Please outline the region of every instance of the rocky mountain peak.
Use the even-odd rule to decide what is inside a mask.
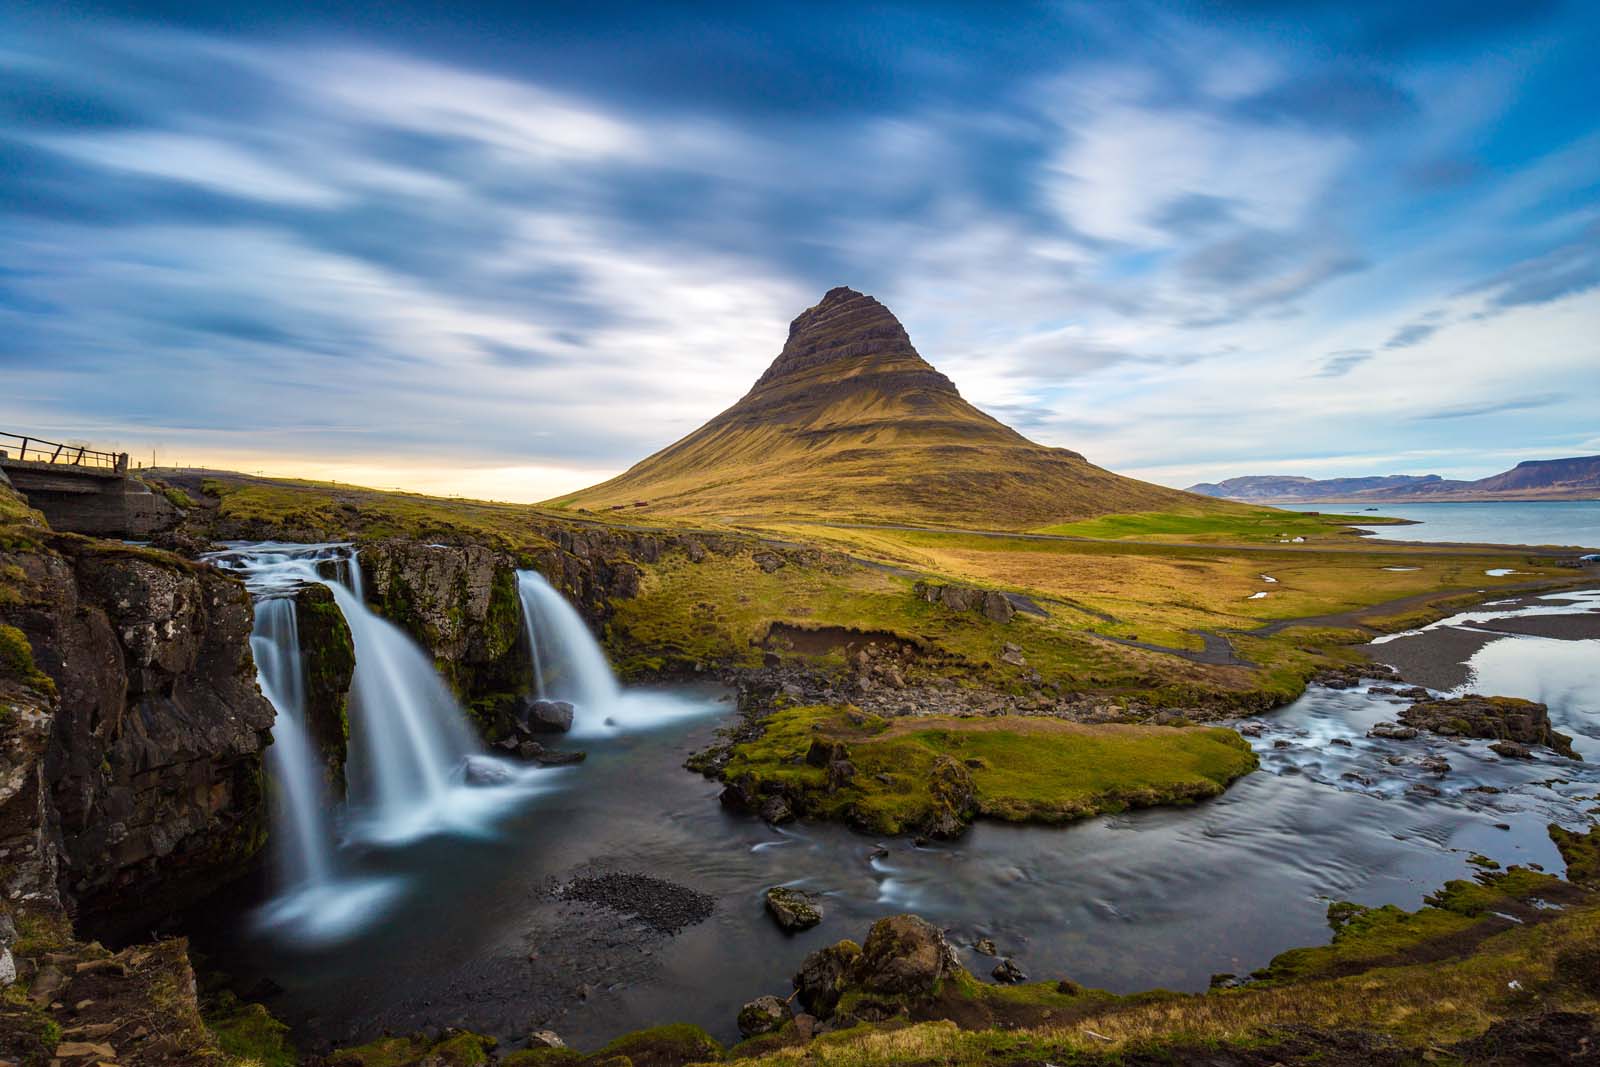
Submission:
[[[793,319],[784,349],[754,385],[752,395],[772,385],[801,381],[825,382],[873,371],[893,370],[916,372],[905,383],[925,388],[931,386],[955,392],[953,384],[918,356],[904,327],[888,308],[872,297],[845,286],[831,288],[819,302]]]

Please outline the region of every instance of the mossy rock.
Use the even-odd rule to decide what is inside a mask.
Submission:
[[[724,1047],[700,1027],[687,1024],[669,1024],[629,1034],[612,1041],[589,1058],[589,1067],[599,1067],[615,1059],[626,1059],[625,1067],[681,1067],[685,1064],[717,1061],[723,1059]]]
[[[242,1003],[230,993],[225,993],[202,1017],[224,1052],[242,1063],[265,1067],[296,1067],[300,1061],[298,1053],[288,1039],[289,1027],[275,1018],[263,1005]]]
[[[328,1067],[483,1067],[491,1062],[491,1055],[497,1043],[494,1038],[467,1032],[453,1032],[434,1038],[423,1035],[384,1038],[356,1047],[336,1050],[327,1057]]]
[[[1600,834],[1594,827],[1584,833],[1571,832],[1553,823],[1548,826],[1548,833],[1567,866],[1566,879],[1574,884],[1594,886],[1600,885]]]

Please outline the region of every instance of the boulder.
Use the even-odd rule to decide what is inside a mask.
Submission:
[[[1412,727],[1386,721],[1377,723],[1369,729],[1367,736],[1395,740],[1413,740],[1419,735],[1419,731]]]
[[[1002,983],[1012,984],[1026,981],[1027,976],[1011,958],[1004,958],[993,969],[991,973],[995,980]]]
[[[789,802],[782,796],[773,795],[767,797],[762,801],[759,812],[761,818],[770,824],[777,825],[793,821],[796,816]]]
[[[1448,774],[1451,769],[1451,765],[1444,757],[1433,755],[1421,757],[1418,763],[1421,768],[1431,774],[1442,775]]]
[[[1002,593],[990,590],[984,593],[981,610],[984,615],[992,621],[1004,624],[1010,622],[1016,614],[1017,610],[1009,598]]]
[[[1490,750],[1505,758],[1529,760],[1533,758],[1532,751],[1525,745],[1515,741],[1496,741],[1488,746]]]
[[[1553,730],[1546,705],[1524,699],[1470,694],[1452,699],[1422,700],[1405,709],[1398,717],[1409,727],[1428,730],[1443,735],[1511,741],[1526,745],[1544,745],[1569,758],[1579,759],[1571,744],[1571,737]]]
[[[469,756],[463,764],[463,774],[466,784],[478,786],[495,786],[509,783],[513,777],[513,772],[508,766],[493,757],[481,756]]]
[[[765,908],[784,932],[795,932],[816,926],[823,919],[823,913],[812,895],[803,891],[781,886],[767,889],[765,896]]]
[[[874,923],[854,969],[856,981],[868,992],[910,997],[931,997],[940,980],[956,970],[953,952],[939,928],[914,915],[902,914],[881,919]]]
[[[854,763],[847,759],[830,761],[827,768],[827,787],[829,792],[835,792],[847,785],[856,775],[857,769]]]
[[[961,836],[977,809],[976,794],[971,772],[965,764],[948,756],[938,756],[931,769],[929,788],[932,806],[922,829],[933,837],[949,839]]]
[[[534,761],[543,766],[549,767],[566,766],[582,762],[586,759],[586,752],[578,750],[566,750],[560,751],[544,750],[533,757]]]
[[[744,1004],[739,1013],[737,1024],[742,1037],[749,1038],[778,1031],[791,1018],[788,1002],[776,996],[766,995]]]
[[[861,946],[846,940],[808,954],[792,980],[797,992],[797,997],[808,1013],[822,1020],[831,1017],[863,952]]]
[[[1002,646],[1000,657],[1001,662],[1014,666],[1026,666],[1026,660],[1019,646],[1008,642]]]
[[[528,733],[566,733],[572,728],[575,708],[570,702],[526,697],[518,708],[518,722]]]
[[[534,1031],[529,1036],[527,1045],[531,1048],[567,1048],[563,1039],[553,1031],[547,1029]]]

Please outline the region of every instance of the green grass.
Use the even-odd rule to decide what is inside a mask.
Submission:
[[[1081,724],[1035,717],[963,718],[940,716],[887,720],[826,706],[783,709],[765,720],[766,731],[759,739],[735,745],[722,776],[728,782],[750,777],[758,792],[781,792],[797,799],[806,815],[839,820],[878,833],[910,832],[933,824],[949,801],[934,782],[941,757],[953,761],[970,780],[975,805],[956,814],[965,820],[977,815],[1008,821],[1062,822],[1126,808],[1191,802],[1220,794],[1232,780],[1256,768],[1256,757],[1238,734],[1226,729]],[[806,753],[818,739],[843,744],[857,772],[847,784],[830,791],[827,770],[805,763]]]
[[[1363,516],[1304,513],[1271,508],[1243,507],[1235,511],[1177,510],[1110,515],[1042,528],[1035,532],[1069,536],[1121,540],[1133,539],[1241,543],[1277,543],[1299,537],[1314,540],[1359,538],[1352,525],[1390,524],[1399,520]]]

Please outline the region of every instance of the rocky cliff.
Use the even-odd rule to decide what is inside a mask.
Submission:
[[[14,521],[0,526],[0,626],[13,649],[26,649],[27,670],[20,654],[8,656],[4,747],[8,764],[0,804],[1,833],[23,851],[24,863],[11,859],[6,892],[12,901],[37,891],[53,875],[87,930],[130,930],[182,906],[240,872],[265,840],[262,758],[275,712],[257,689],[248,642],[252,619],[250,600],[237,580],[172,555],[54,532],[37,525]]]

